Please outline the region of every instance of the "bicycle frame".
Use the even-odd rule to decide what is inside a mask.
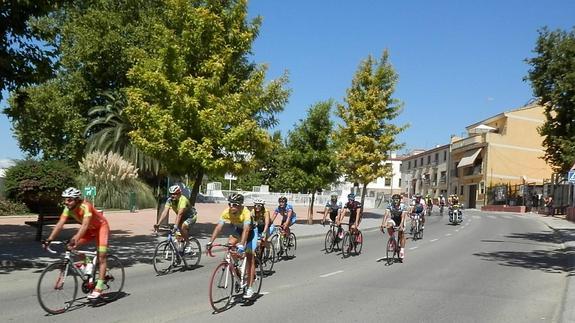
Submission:
[[[88,283],[87,288],[92,289],[95,287],[94,280],[94,274],[98,265],[99,265],[98,261],[97,252],[93,251],[79,250],[74,250],[66,249],[63,258],[66,262],[66,269],[64,279],[67,277],[68,271],[70,264],[74,264],[74,260],[72,259],[72,255],[80,256],[80,255],[84,257],[88,256],[92,256],[92,267],[90,272],[86,272],[74,265],[70,267],[78,277],[79,276],[84,283]],[[53,254],[57,254],[58,252],[52,249],[49,246],[45,249],[49,252]],[[63,241],[52,241],[51,244],[66,244],[69,242]]]
[[[232,274],[238,278],[239,278],[242,287],[246,285],[245,278],[245,270],[247,259],[245,256],[241,256],[236,252],[236,246],[229,244],[213,244],[212,247],[221,247],[228,248],[221,262],[227,264],[226,271],[229,271],[233,266]],[[210,248],[205,251],[211,257],[215,257]],[[237,257],[242,257],[239,261]],[[241,260],[241,264],[237,263]],[[226,280],[226,287],[228,283]],[[227,280],[227,274],[226,277]]]

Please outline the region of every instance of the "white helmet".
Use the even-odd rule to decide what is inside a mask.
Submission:
[[[179,185],[172,185],[169,189],[169,193],[172,194],[174,194],[181,193],[181,189]]]
[[[265,200],[264,200],[260,198],[254,198],[253,200],[253,204],[255,205],[259,205],[258,204],[263,206],[264,204],[265,206]]]
[[[65,198],[81,198],[82,196],[82,195],[81,191],[76,188],[72,187],[70,187],[63,191],[61,196]]]

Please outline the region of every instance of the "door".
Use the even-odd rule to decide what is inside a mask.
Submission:
[[[469,199],[468,203],[467,208],[476,208],[476,199],[477,185],[470,185],[469,188]]]

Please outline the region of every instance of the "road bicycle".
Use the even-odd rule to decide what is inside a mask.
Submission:
[[[220,312],[226,310],[232,302],[238,299],[243,300],[243,295],[247,287],[248,278],[246,272],[247,257],[237,253],[236,245],[228,244],[214,244],[206,251],[209,256],[215,257],[212,252],[214,247],[222,247],[226,249],[225,255],[220,263],[215,268],[211,276],[209,290],[209,298],[210,304],[215,312]],[[253,301],[259,295],[264,275],[262,266],[259,262],[258,257],[254,257],[256,272],[252,288],[254,291]]]
[[[354,252],[357,256],[361,253],[363,242],[363,237],[362,232],[358,229],[353,229],[353,231],[348,223],[349,230],[345,232],[342,242],[342,254],[343,258],[347,258]]]
[[[453,224],[453,225],[457,225],[462,222],[462,212],[459,205],[453,205],[449,212],[449,222]]]
[[[398,235],[399,227],[394,225],[393,229],[393,233],[389,238],[387,242],[386,249],[386,255],[387,265],[391,265],[395,262],[402,262],[402,260],[399,256],[400,252],[400,247],[398,239]],[[381,230],[384,234],[385,236],[385,228],[381,228],[383,229]]]
[[[153,265],[154,269],[158,275],[163,275],[168,273],[181,264],[183,269],[192,268],[198,265],[201,258],[201,246],[199,242],[196,238],[189,236],[187,243],[183,243],[178,227],[174,225],[172,226],[161,226],[156,229],[156,232],[163,232],[167,233],[167,238],[156,245],[153,258]]]
[[[276,262],[276,256],[275,245],[270,241],[263,238],[258,240],[258,245],[256,251],[256,255],[260,262],[262,266],[264,273],[269,274],[271,273],[275,262]]]
[[[292,231],[288,235],[286,230],[281,226],[276,226],[270,240],[272,244],[274,244],[276,252],[277,252],[275,260],[278,261],[280,257],[285,257],[285,259],[291,258],[295,257],[295,252],[297,248],[297,240],[295,235]]]
[[[330,253],[334,251],[336,249],[340,249],[340,244],[343,237],[343,229],[335,223],[332,220],[329,225],[329,229],[326,234],[324,244],[326,253]]]
[[[86,294],[91,293],[96,286],[96,283],[99,276],[99,263],[96,251],[74,250],[66,248],[63,258],[47,266],[42,272],[39,278],[37,286],[37,298],[42,308],[47,312],[51,314],[60,314],[66,312],[77,299],[78,285],[80,279],[82,292]],[[104,276],[104,287],[100,299],[105,302],[112,302],[120,297],[124,283],[125,277],[124,266],[117,256],[107,253],[107,265],[106,272]],[[53,244],[68,244],[68,241],[51,241],[46,247],[47,251],[54,254],[59,253],[49,247]]]
[[[414,242],[415,240],[423,239],[423,228],[421,218],[421,214],[413,214],[411,218],[411,231]]]

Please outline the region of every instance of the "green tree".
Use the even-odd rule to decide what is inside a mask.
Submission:
[[[538,56],[526,60],[531,66],[527,78],[531,83],[534,94],[545,108],[546,121],[539,129],[539,133],[545,137],[543,143],[545,150],[544,160],[558,173],[566,174],[575,161],[575,126],[574,122],[575,118],[575,27],[569,32],[560,30],[550,31],[546,28],[541,29],[534,51]]]
[[[162,162],[172,173],[190,174],[194,181],[191,200],[194,201],[204,174],[221,174],[228,172],[238,175],[257,167],[257,160],[265,156],[273,144],[266,128],[276,123],[274,115],[283,109],[289,93],[283,86],[287,81],[286,75],[264,85],[266,68],[248,62],[252,44],[259,30],[260,18],[247,22],[247,5],[245,0],[218,1],[214,0],[192,1],[166,1],[159,13],[144,18],[155,44],[154,50],[136,49],[131,53],[135,64],[128,74],[131,84],[126,91],[128,102],[125,112],[133,127],[130,135],[134,143],[146,153]]]
[[[132,144],[129,135],[131,128],[130,124],[123,111],[126,105],[126,101],[124,95],[117,91],[107,91],[102,94],[105,98],[105,104],[91,108],[87,114],[91,117],[96,117],[86,126],[85,135],[88,139],[86,148],[87,152],[92,152],[96,151],[117,153],[125,159],[135,165],[140,171],[158,174],[160,170],[160,165],[158,161],[148,156]]]
[[[391,168],[384,163],[389,157],[390,152],[401,148],[402,144],[396,143],[396,136],[407,127],[394,125],[390,122],[401,113],[402,104],[399,100],[392,98],[398,77],[390,63],[388,51],[385,49],[380,60],[375,59],[370,56],[360,64],[345,98],[346,105],[337,105],[337,115],[344,121],[336,129],[334,138],[338,146],[338,160],[343,173],[348,181],[362,185],[361,203],[363,205],[368,184],[380,177],[391,177]]]
[[[290,131],[288,135],[287,152],[287,162],[290,167],[291,182],[301,191],[306,190],[311,193],[311,202],[308,211],[308,223],[313,224],[313,209],[316,192],[332,183],[336,182],[339,176],[335,159],[334,158],[334,144],[331,138],[333,125],[330,119],[330,113],[333,103],[329,101],[315,103],[308,111],[306,119],[300,121],[293,131]]]
[[[5,90],[11,91],[21,86],[40,82],[51,76],[53,69],[51,60],[55,57],[51,47],[43,46],[42,41],[43,34],[31,23],[36,19],[57,10],[60,5],[67,1],[44,0],[26,1],[22,0],[0,1],[0,16],[3,20],[0,24],[0,91]],[[2,92],[0,92],[0,101],[2,98]]]

